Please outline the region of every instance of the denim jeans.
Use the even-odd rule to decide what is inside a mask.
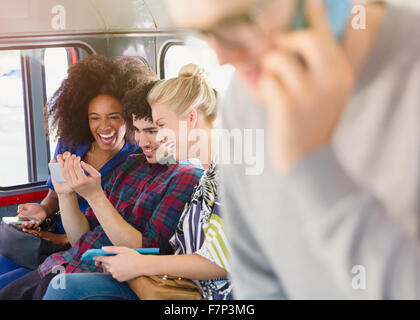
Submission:
[[[92,273],[74,273],[72,274],[61,274],[52,279],[43,300],[138,300],[138,298],[125,282],[121,283],[114,279],[110,274]],[[57,277],[63,277],[58,281]]]

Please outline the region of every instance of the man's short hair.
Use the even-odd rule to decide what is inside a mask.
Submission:
[[[139,120],[143,119],[148,121],[153,122],[152,114],[152,110],[147,100],[148,94],[153,87],[158,81],[157,80],[145,82],[138,86],[126,92],[122,100],[123,111],[124,115],[127,125],[127,135],[131,141],[134,141],[134,132],[133,117]]]

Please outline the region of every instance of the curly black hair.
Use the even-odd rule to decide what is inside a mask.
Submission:
[[[123,107],[124,116],[127,126],[127,135],[131,141],[134,136],[133,115],[135,119],[143,119],[148,121],[153,122],[152,115],[152,111],[147,99],[148,94],[155,84],[160,81],[155,80],[153,81],[144,82],[132,89],[126,92],[121,102]]]
[[[94,138],[90,131],[88,117],[88,107],[91,100],[100,94],[108,94],[121,102],[125,94],[129,91],[137,87],[141,87],[143,83],[147,83],[157,79],[156,74],[147,67],[141,59],[134,57],[125,57],[111,58],[95,54],[93,54],[71,66],[69,69],[67,78],[63,81],[58,89],[46,105],[44,109],[45,115],[45,125],[47,133],[48,131],[48,119],[51,119],[51,129],[57,128],[57,135],[60,142],[64,141],[68,145],[74,147],[79,144],[84,144],[93,142]],[[128,135],[126,135],[127,140],[132,141]]]

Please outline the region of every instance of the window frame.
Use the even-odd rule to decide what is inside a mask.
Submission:
[[[88,54],[86,55],[92,54],[88,52],[86,48],[72,46],[68,45],[70,46],[57,46],[57,48],[63,48],[66,50],[67,54],[67,63],[68,67],[78,62],[81,58],[81,56],[80,49],[84,50]],[[56,46],[52,47],[43,47],[41,56],[42,74],[43,91],[43,95],[44,107],[47,102],[46,76],[45,71],[45,57],[46,49],[52,48],[56,48]],[[50,141],[46,139],[47,157],[48,162],[51,160],[51,156]],[[73,54],[73,49],[74,51],[74,61],[72,56]]]
[[[42,106],[46,105],[46,89],[44,59],[45,55],[45,50],[49,48],[65,48],[67,52],[67,59],[70,67],[71,58],[68,53],[72,49],[76,49],[76,62],[80,60],[81,56],[80,50],[84,50],[87,56],[95,53],[92,47],[82,42],[74,41],[59,42],[31,45],[22,45],[0,46],[0,51],[19,50],[40,50],[41,58],[38,62],[40,63],[40,70],[34,70],[34,66],[32,65],[29,57],[21,54],[21,70],[24,117],[25,117],[25,129],[27,152],[26,156],[28,165],[28,183],[6,186],[0,186],[0,197],[34,188],[39,189],[46,187],[46,180],[42,180],[38,181],[38,175],[48,173],[48,163],[50,160],[50,144],[46,137],[46,133],[44,127],[44,121],[41,123],[36,123],[34,119],[37,115],[39,120],[41,112],[43,120],[43,108],[38,108],[41,110],[35,110],[33,100],[36,95],[33,91],[33,87],[31,81],[31,77],[35,74],[41,82],[42,94],[38,94],[37,97],[42,99]]]
[[[159,75],[160,79],[165,79],[165,61],[166,55],[169,49],[173,46],[185,46],[185,42],[178,40],[168,40],[163,44],[159,54]]]

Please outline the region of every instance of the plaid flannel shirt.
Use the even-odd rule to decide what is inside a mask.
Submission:
[[[105,195],[125,220],[142,233],[142,247],[159,247],[172,237],[185,204],[189,200],[194,189],[202,174],[202,170],[185,164],[176,164],[169,166],[148,163],[143,154],[129,156],[125,162],[116,170],[104,188]],[[89,222],[90,230],[82,236],[74,246],[66,251],[56,253],[50,256],[38,268],[39,275],[43,277],[52,272],[55,267],[65,265],[65,273],[96,272],[102,272],[95,265],[93,261],[81,261],[80,256],[89,249],[113,245],[105,233],[91,208],[88,208],[84,213]]]

